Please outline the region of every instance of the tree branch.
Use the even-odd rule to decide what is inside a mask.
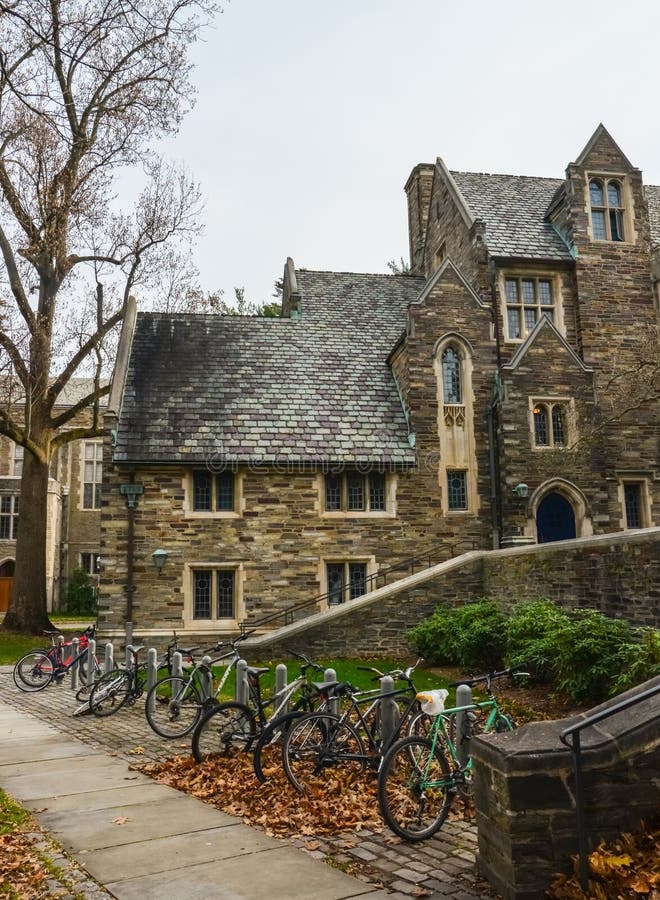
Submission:
[[[61,429],[66,423],[70,421],[79,413],[90,407],[95,405],[97,411],[94,417],[95,423],[92,427],[97,430],[103,427],[98,424],[98,400],[102,397],[108,395],[110,391],[110,384],[100,386],[96,380],[98,387],[93,391],[59,414],[51,419],[51,427],[54,429]],[[72,439],[67,437],[67,441],[59,441],[60,436],[59,433],[53,440],[52,444],[67,442]],[[69,435],[71,431],[62,432],[62,435]]]

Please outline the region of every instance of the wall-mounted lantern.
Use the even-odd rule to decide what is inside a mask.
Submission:
[[[529,495],[529,488],[527,484],[521,482],[513,487],[513,493],[520,499],[526,499]]]
[[[167,551],[159,548],[155,550],[152,554],[152,560],[155,567],[157,571],[159,577],[161,573],[169,555]]]

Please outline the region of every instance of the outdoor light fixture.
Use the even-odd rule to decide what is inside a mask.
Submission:
[[[156,549],[152,554],[152,560],[159,576],[160,575],[169,555],[167,551],[163,549]]]
[[[515,493],[518,498],[522,499],[526,499],[529,494],[529,488],[527,484],[521,482],[513,487],[513,493]]]

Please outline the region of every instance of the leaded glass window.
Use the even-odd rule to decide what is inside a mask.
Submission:
[[[209,570],[199,570],[193,572],[193,619],[211,619],[212,599],[211,595],[212,587],[212,572]]]
[[[625,241],[624,226],[624,210],[622,198],[622,189],[620,183],[616,180],[603,181],[599,179],[591,179],[589,185],[592,231],[594,240]]]
[[[451,470],[447,472],[448,510],[463,510],[467,509],[467,472],[464,470]]]
[[[350,473],[347,477],[347,507],[349,511],[357,511],[364,510],[365,506],[365,479],[363,475]]]
[[[20,497],[16,495],[5,495],[0,495],[0,539],[7,540],[14,540],[17,538],[19,509]]]
[[[359,472],[349,471],[345,472],[326,474],[324,484],[326,512],[383,512],[387,510],[386,477],[384,473],[375,471],[364,474]]]
[[[343,563],[327,563],[327,570],[328,600],[328,605],[332,606],[340,604],[344,601],[344,575],[345,567]]]
[[[639,528],[643,527],[642,514],[642,485],[639,483],[626,483],[624,486],[624,494],[626,525],[627,528]]]
[[[534,443],[536,447],[565,447],[568,442],[568,407],[566,402],[539,401],[534,404],[533,412]]]
[[[339,605],[349,599],[354,599],[367,593],[367,567],[365,562],[335,562],[326,564],[327,584],[328,589],[327,600],[329,606]]]
[[[217,619],[227,618],[231,619],[235,618],[234,605],[235,574],[233,570],[218,570],[216,574],[217,588]]]
[[[506,314],[507,338],[511,340],[522,339],[533,330],[542,315],[554,320],[555,316],[555,301],[552,280],[547,278],[526,277],[522,278],[506,277],[505,282]]]
[[[192,619],[220,620],[236,618],[236,572],[232,569],[221,569],[211,568],[193,570],[192,577],[193,596],[192,601]]]
[[[83,498],[83,509],[99,509],[101,505],[102,463],[103,448],[101,442],[84,442]]]
[[[461,364],[461,360],[457,351],[452,347],[447,347],[442,354],[442,377],[444,402],[447,404],[462,404]]]
[[[369,474],[369,506],[371,511],[385,511],[386,507],[385,475],[377,472],[373,472]]]
[[[235,508],[235,474],[230,471],[221,472],[214,476],[207,470],[193,471],[193,494],[192,498],[193,512],[232,512]]]

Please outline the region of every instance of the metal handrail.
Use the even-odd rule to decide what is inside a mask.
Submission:
[[[436,557],[450,558],[457,555],[456,550],[460,547],[467,547],[472,550],[477,545],[475,541],[464,540],[456,542],[445,542],[433,546],[423,553],[401,560],[366,577],[366,594],[378,587],[378,579],[383,579],[383,587],[387,582],[387,576],[392,573],[410,570],[410,574],[414,574],[416,569],[419,571],[428,568],[440,561]],[[240,623],[239,628],[242,635],[248,629],[253,631],[283,618],[283,626],[290,624],[297,618],[296,614],[300,611],[327,601],[334,591],[328,591],[294,605],[270,614],[258,620]]]
[[[575,789],[575,796],[577,827],[580,883],[585,893],[588,888],[589,875],[588,868],[588,854],[584,802],[584,791],[582,777],[582,749],[580,735],[582,730],[648,699],[660,693],[660,683],[653,687],[590,716],[563,730],[560,734],[560,741],[572,751],[574,759]]]

